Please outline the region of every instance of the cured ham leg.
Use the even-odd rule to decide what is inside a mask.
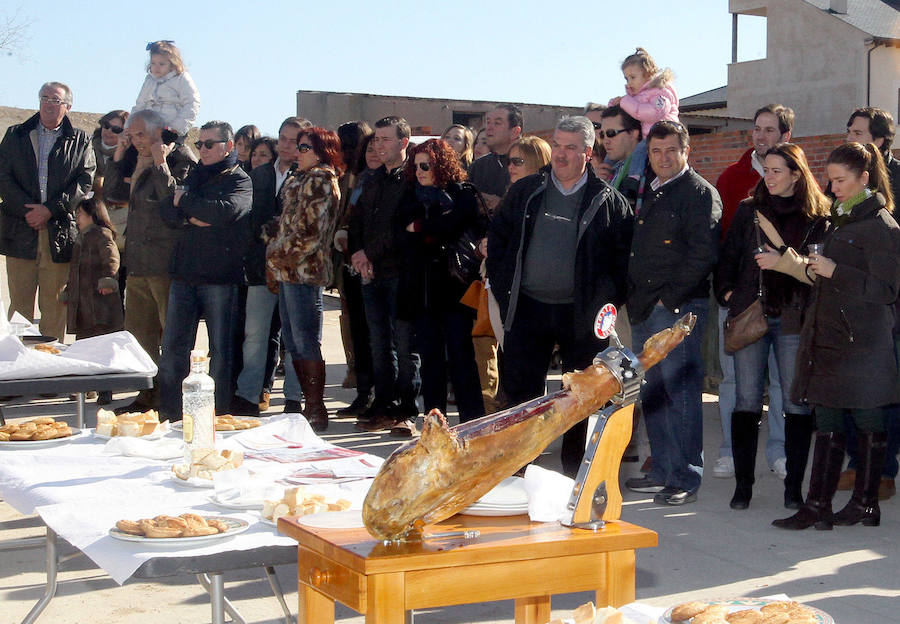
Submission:
[[[399,448],[383,464],[364,501],[363,518],[369,532],[379,539],[400,539],[421,531],[422,527],[446,519],[471,505],[504,479],[535,458],[554,440],[574,425],[608,403],[621,389],[620,383],[606,366],[595,364],[582,371],[564,374],[562,390],[500,412],[450,428],[439,410],[433,410],[426,416],[420,438]],[[647,340],[639,357],[645,370],[658,363],[690,333],[697,318],[688,313],[672,327],[656,334]]]

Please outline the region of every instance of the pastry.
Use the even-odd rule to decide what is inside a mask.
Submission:
[[[727,614],[725,618],[730,624],[761,624],[764,618],[762,613],[754,609],[744,609]]]
[[[57,348],[51,344],[46,343],[44,344],[38,344],[34,346],[34,350],[44,352],[51,354],[58,354],[62,352]]]
[[[708,607],[691,619],[691,624],[724,624],[728,622],[725,617],[728,613],[728,607],[721,605],[713,605]]]
[[[701,613],[709,607],[708,603],[697,601],[691,601],[675,606],[672,610],[670,618],[673,622],[678,622],[687,621]]]
[[[124,533],[141,536],[144,534],[139,521],[135,521],[123,519],[116,522],[116,528]]]

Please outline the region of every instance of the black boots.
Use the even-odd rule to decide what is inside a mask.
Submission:
[[[800,509],[803,503],[802,490],[802,484],[808,460],[811,438],[815,428],[814,416],[810,414],[801,414],[785,413],[785,438],[786,476],[784,480],[784,506],[789,509]]]
[[[805,504],[801,506],[797,513],[787,518],[774,520],[772,524],[776,527],[791,530],[802,530],[814,525],[817,530],[829,530],[833,529],[832,514],[832,501],[840,474],[845,454],[845,437],[843,433],[832,432],[826,433],[819,432],[816,436],[814,455],[809,490]]]
[[[327,410],[323,401],[325,378],[325,362],[321,360],[297,360],[292,360],[305,400],[305,406],[303,413],[313,430],[317,432],[325,431],[328,425],[328,419]]]
[[[878,493],[886,451],[887,432],[872,433],[857,430],[858,451],[854,490],[850,500],[842,510],[833,515],[834,525],[845,526],[861,523],[866,526],[880,526],[880,513]]]
[[[732,415],[731,433],[732,441],[732,448],[736,485],[734,495],[730,502],[730,508],[738,510],[743,510],[748,508],[752,495],[752,487],[755,481],[755,469],[759,426],[761,419],[761,412],[735,411]]]

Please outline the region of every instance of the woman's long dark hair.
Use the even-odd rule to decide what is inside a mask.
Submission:
[[[798,145],[791,143],[780,143],[766,151],[766,157],[773,155],[781,157],[792,172],[796,172],[800,174],[795,184],[794,191],[795,202],[800,205],[803,212],[810,220],[829,214],[829,202],[827,198],[822,192],[811,171],[804,152]],[[764,205],[769,203],[771,195],[763,177],[755,188],[752,196],[755,204]]]
[[[95,225],[106,228],[112,232],[113,238],[117,238],[117,232],[111,221],[107,210],[103,201],[96,196],[92,196],[81,201],[79,208],[85,212],[92,220]]]

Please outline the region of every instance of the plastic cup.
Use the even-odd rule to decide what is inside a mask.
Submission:
[[[824,244],[820,243],[817,243],[808,245],[809,253],[812,255],[822,255],[824,248]]]

